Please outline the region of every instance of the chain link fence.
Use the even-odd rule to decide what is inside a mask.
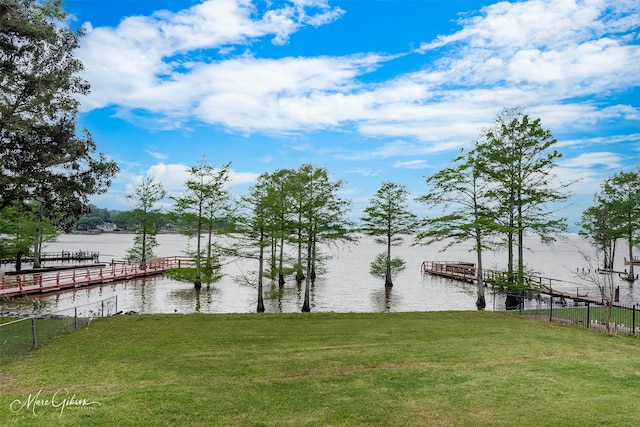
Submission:
[[[0,318],[0,364],[10,358],[27,352],[51,341],[66,333],[86,326],[95,318],[111,316],[117,314],[117,295],[103,300],[62,310],[48,314],[26,316],[15,320],[8,318]]]

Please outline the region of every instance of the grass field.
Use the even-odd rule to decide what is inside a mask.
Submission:
[[[548,323],[498,312],[431,312],[421,313],[339,314],[150,315],[113,317],[94,321],[89,327],[64,336],[23,357],[11,359],[0,368],[0,426],[16,426],[376,426],[640,426],[640,339],[627,336],[609,336],[590,330]]]

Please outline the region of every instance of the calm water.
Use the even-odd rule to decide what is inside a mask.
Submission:
[[[383,280],[372,277],[368,272],[370,261],[384,248],[363,236],[358,244],[325,248],[324,252],[332,255],[311,291],[312,311],[354,312],[475,310],[475,286],[420,273],[422,261],[475,261],[475,256],[466,245],[440,252],[442,245],[412,246],[409,238],[404,245],[393,249],[393,255],[406,260],[407,269],[394,279],[394,287],[386,292]],[[190,284],[157,277],[99,285],[43,295],[34,297],[46,301],[45,312],[52,312],[118,295],[118,310],[145,313],[230,313],[255,312],[257,301],[257,288],[245,283],[255,277],[257,261],[234,259],[223,265],[224,279],[197,293]],[[528,266],[542,276],[563,280],[562,285],[554,284],[555,288],[575,292],[578,287],[581,294],[598,295],[596,286],[585,284],[577,278],[576,270],[588,267],[579,250],[590,252],[590,247],[575,235],[567,235],[565,239],[547,247],[532,238],[525,256]],[[45,251],[99,251],[101,262],[123,259],[127,249],[132,245],[133,235],[101,234],[97,235],[61,235],[58,242],[48,245]],[[289,277],[282,293],[277,293],[278,286],[266,281],[264,294],[266,312],[299,312],[302,306],[305,286],[298,287],[294,279]],[[158,235],[158,256],[183,255],[187,247],[196,243],[181,235]],[[640,303],[640,292],[627,282],[619,280],[621,302]],[[507,255],[502,252],[493,253],[487,252],[484,258],[484,268],[502,269]],[[487,310],[504,307],[504,296],[495,296],[487,290]],[[622,257],[626,249],[619,247],[616,270],[624,270]],[[15,306],[6,303],[0,310],[15,310]]]

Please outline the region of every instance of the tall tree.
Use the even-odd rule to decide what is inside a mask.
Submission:
[[[79,47],[78,40],[82,33],[72,31],[60,25],[66,16],[59,0],[3,0],[0,4],[0,207],[37,198],[46,210],[43,215],[67,228],[78,215],[87,211],[88,196],[106,191],[118,169],[117,165],[100,154],[95,156],[96,145],[88,131],[76,132],[76,118],[79,103],[76,96],[89,93],[89,84],[79,76],[83,66],[72,54]]]
[[[402,244],[404,240],[403,235],[414,234],[418,227],[418,219],[409,209],[407,201],[408,191],[405,186],[390,182],[383,182],[373,198],[369,202],[369,206],[365,208],[361,220],[363,224],[360,229],[366,234],[373,236],[376,243],[386,245],[386,250],[384,254],[377,257],[372,264],[372,272],[380,271],[381,260],[383,262],[385,287],[393,287],[392,272],[397,272],[404,268],[404,261],[398,258],[392,260],[391,248]]]
[[[327,168],[319,168],[311,164],[303,164],[294,175],[296,192],[299,200],[299,221],[296,226],[301,237],[299,241],[306,251],[306,267],[304,300],[302,311],[309,312],[311,308],[310,301],[310,286],[316,275],[316,264],[318,260],[318,244],[324,242],[328,243],[340,241],[349,241],[354,240],[349,231],[352,225],[346,216],[351,206],[349,201],[339,196],[339,191],[345,183],[341,180],[331,181]]]
[[[257,258],[258,262],[257,283],[258,281],[258,298],[256,311],[260,313],[265,311],[263,291],[265,250],[266,248],[271,247],[271,236],[269,236],[270,225],[271,219],[269,213],[269,207],[271,203],[268,192],[270,176],[265,173],[260,176],[255,184],[250,188],[247,195],[241,197],[241,202],[242,208],[240,213],[234,221],[236,231],[240,232],[240,235],[249,239],[250,243],[248,252],[246,244],[235,252],[246,258]],[[254,248],[257,248],[257,255],[254,254]]]
[[[622,237],[628,242],[628,254],[629,258],[628,262],[629,272],[626,278],[631,281],[635,280],[633,247],[640,241],[640,169],[629,171],[622,171],[605,180],[598,196],[598,205],[606,208],[607,217],[608,221],[611,225],[613,235]]]
[[[259,178],[254,190],[260,189],[261,216],[265,229],[265,238],[268,238],[269,242],[265,249],[269,248],[269,262],[268,275],[272,280],[277,277],[280,288],[285,285],[285,274],[291,271],[291,267],[285,267],[285,244],[296,240],[290,236],[295,227],[294,218],[294,205],[292,197],[293,171],[289,169],[280,169],[270,173],[262,173]],[[258,202],[254,201],[249,205],[256,206]]]
[[[602,257],[596,257],[602,261],[602,268],[605,270],[613,270],[614,266],[615,253],[617,244],[617,239],[622,237],[620,230],[613,227],[613,219],[609,214],[609,209],[606,202],[596,196],[596,204],[585,209],[581,217],[579,234],[590,241],[593,246],[602,253]]]
[[[294,185],[293,181],[295,177],[293,169],[281,169],[267,175],[266,178],[267,187],[265,196],[267,205],[266,214],[270,219],[270,225],[272,240],[272,256],[271,267],[272,277],[278,276],[278,283],[281,288],[285,282],[284,276],[286,272],[284,263],[285,261],[285,243],[292,240],[291,235],[295,218],[294,201],[292,197]]]
[[[161,183],[148,176],[143,178],[131,194],[127,194],[127,200],[135,207],[131,213],[131,219],[136,228],[133,247],[128,250],[128,259],[140,261],[144,264],[149,259],[154,257],[154,250],[158,245],[156,237],[158,229],[156,220],[157,216],[160,212],[160,208],[155,205],[166,197],[166,192]]]
[[[416,241],[429,244],[438,241],[448,240],[445,250],[455,244],[460,244],[470,240],[474,243],[472,249],[476,252],[477,266],[476,272],[477,294],[476,306],[480,311],[486,307],[486,301],[484,291],[482,253],[488,246],[488,238],[497,228],[493,220],[492,201],[488,200],[488,185],[481,175],[477,152],[474,150],[467,153],[463,153],[451,161],[455,164],[438,172],[426,179],[428,189],[427,194],[417,200],[431,207],[436,207],[444,209],[443,215],[424,219],[425,230],[417,234]]]
[[[216,266],[212,264],[211,243],[209,243],[205,257],[202,247],[202,235],[205,230],[209,232],[208,240],[212,233],[213,216],[217,211],[218,203],[225,203],[230,197],[226,186],[229,180],[230,163],[225,164],[222,168],[218,169],[207,163],[207,157],[203,155],[197,164],[187,169],[191,177],[185,182],[186,190],[181,196],[173,197],[175,201],[175,213],[183,225],[183,231],[186,235],[196,237],[196,250],[194,254],[195,268],[192,275],[188,275],[188,280],[193,282],[195,289],[201,289],[202,282],[210,283],[220,278],[213,272]],[[206,261],[203,267],[203,257]]]
[[[554,234],[567,231],[566,218],[556,217],[559,204],[567,200],[568,196],[566,189],[569,184],[561,183],[553,171],[556,166],[556,161],[563,155],[553,148],[557,142],[550,131],[542,127],[540,118],[531,118],[517,109],[504,109],[496,118],[495,125],[482,132],[481,139],[476,146],[477,156],[483,160],[479,164],[483,175],[491,185],[490,196],[497,201],[496,210],[496,219],[501,222],[505,235],[508,254],[508,263],[507,267],[510,288],[525,288],[524,235],[528,231],[538,235],[543,242],[549,243],[555,240]],[[515,271],[514,249],[517,250],[517,270]]]

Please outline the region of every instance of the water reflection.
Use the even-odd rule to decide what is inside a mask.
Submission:
[[[212,308],[215,296],[219,294],[213,286],[205,286],[199,289],[196,289],[192,286],[186,288],[173,290],[169,294],[167,302],[174,306],[174,312],[189,313],[194,312],[198,313],[205,312],[210,312]]]
[[[475,310],[476,290],[474,285],[422,274],[419,266],[426,260],[448,260],[473,261],[473,254],[463,247],[442,254],[437,246],[422,247],[404,246],[395,249],[395,255],[405,260],[408,268],[396,277],[392,288],[386,289],[383,281],[368,275],[369,264],[380,248],[363,238],[356,246],[332,248],[333,257],[326,265],[325,274],[319,277],[310,289],[311,310],[329,312],[385,312],[451,310]],[[246,279],[256,267],[255,262],[250,260],[238,260],[223,267],[224,279],[196,293],[192,284],[179,282],[159,276],[73,289],[34,297],[44,303],[47,312],[84,304],[118,295],[118,311],[132,311],[142,313],[206,313],[257,312],[257,287],[246,285],[246,280],[235,280],[236,276]],[[583,261],[577,249],[581,243],[577,235],[552,247],[544,247],[533,241],[529,246],[533,252],[529,256],[531,269],[541,272],[547,277],[564,280],[562,290],[573,292],[578,288],[581,294],[599,295],[598,289],[592,285],[577,284],[576,272]],[[267,312],[300,312],[304,299],[304,282],[298,284],[292,275],[281,288],[276,281],[264,281],[264,303]],[[82,250],[104,252],[104,247],[118,260],[130,245],[130,236],[108,235],[93,236],[64,236],[64,249]],[[159,235],[161,256],[179,255],[182,248],[186,248],[188,241],[185,237],[176,235]],[[638,302],[640,297],[634,285],[617,278],[621,302]],[[504,308],[504,298],[486,290],[487,310]],[[30,310],[32,304],[0,303],[0,311]],[[503,253],[487,253],[486,264],[492,267],[504,264]],[[62,249],[54,247],[48,250],[54,251]]]
[[[400,301],[392,301],[393,287],[385,287],[383,286],[379,289],[373,290],[371,293],[371,298],[372,306],[375,307],[375,311],[380,312],[391,312],[394,305],[400,306],[401,305]]]

